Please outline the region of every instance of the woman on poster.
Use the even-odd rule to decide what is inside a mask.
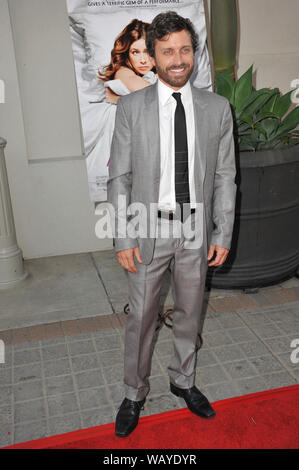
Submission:
[[[133,19],[116,38],[111,54],[111,60],[109,64],[105,66],[103,72],[99,71],[98,76],[104,83],[106,90],[106,102],[112,103],[116,103],[120,95],[128,94],[135,91],[150,85],[156,81],[156,76],[148,55],[146,50],[145,39],[146,31],[149,24],[137,19]]]

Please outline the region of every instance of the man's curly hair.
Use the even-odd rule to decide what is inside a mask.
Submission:
[[[199,42],[198,35],[196,32],[192,23],[188,18],[184,18],[173,11],[169,11],[167,12],[158,14],[153,20],[146,32],[146,46],[148,54],[152,57],[155,57],[155,41],[156,39],[160,40],[171,33],[186,30],[190,33],[193,50],[194,54],[198,48]]]

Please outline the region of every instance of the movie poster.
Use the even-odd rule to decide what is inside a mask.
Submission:
[[[144,87],[149,83],[154,84],[157,79],[146,53],[144,37],[147,26],[158,13],[171,10],[192,21],[199,35],[199,48],[195,57],[195,66],[191,81],[195,86],[213,91],[206,37],[206,30],[203,0],[119,0],[109,1],[66,0],[68,10],[76,77],[83,133],[89,187],[91,200],[96,202],[107,201],[107,185],[110,147],[114,126],[117,98]],[[114,65],[120,59],[123,67],[128,67],[136,76],[137,80],[126,80],[126,72],[121,77]]]

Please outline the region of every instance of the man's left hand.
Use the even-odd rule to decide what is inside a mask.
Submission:
[[[225,261],[228,255],[229,251],[228,249],[218,246],[214,245],[210,245],[208,256],[208,260],[209,260],[213,258],[215,252],[216,252],[216,256],[214,260],[207,265],[209,266],[218,266],[222,265]]]

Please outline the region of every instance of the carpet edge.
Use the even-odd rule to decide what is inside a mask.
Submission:
[[[1,450],[18,449],[49,449],[58,445],[65,444],[71,441],[74,442],[84,439],[91,438],[95,435],[99,436],[108,432],[114,430],[115,422],[98,426],[82,429],[61,434],[37,439],[0,448]],[[212,403],[216,411],[223,408],[230,407],[241,401],[259,401],[263,400],[265,396],[274,395],[285,393],[299,389],[299,384],[295,384],[286,387],[282,387],[229,398],[217,401]],[[175,410],[172,410],[148,416],[141,417],[137,426],[151,424],[154,422],[158,423],[166,419],[172,420],[174,418],[185,416],[192,414],[187,407]]]

